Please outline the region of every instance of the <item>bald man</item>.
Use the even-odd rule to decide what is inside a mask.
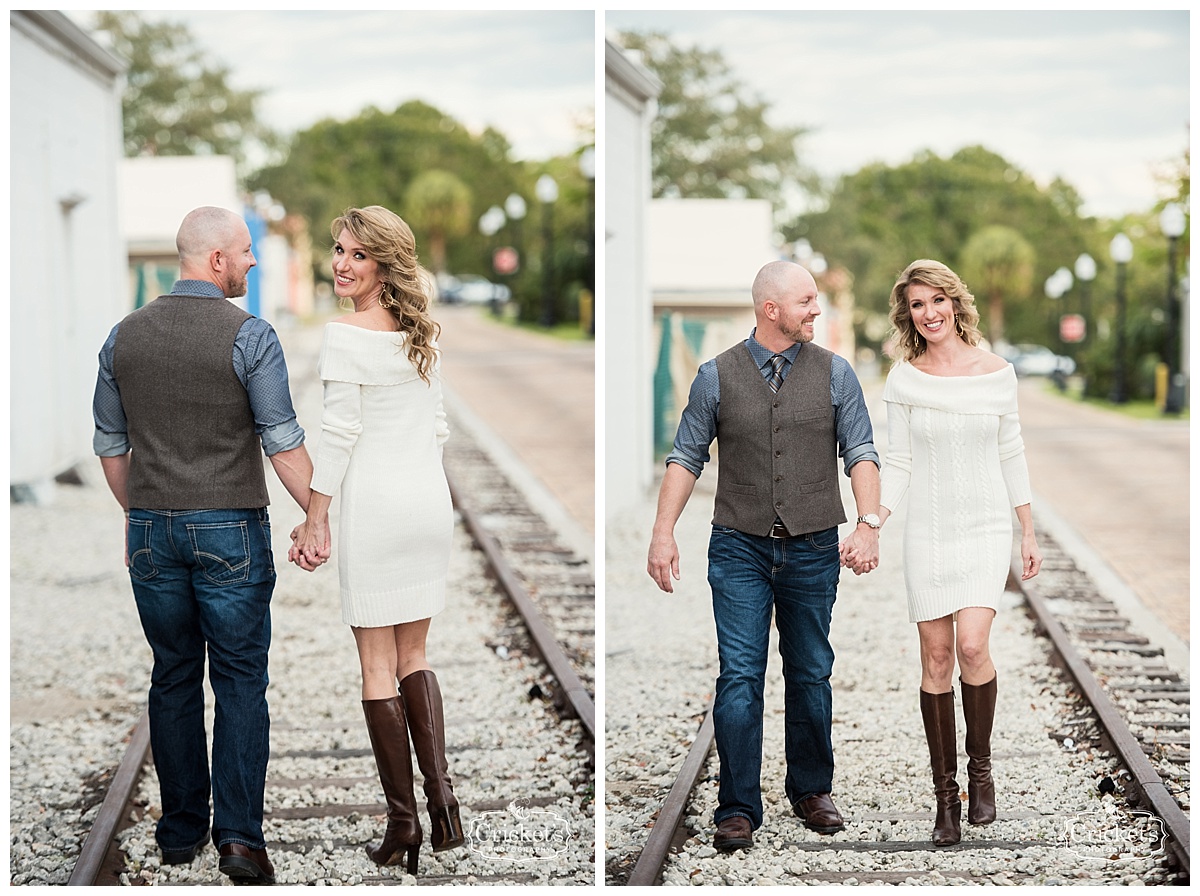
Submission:
[[[831,673],[834,658],[828,635],[841,564],[838,525],[846,521],[838,480],[837,457],[851,481],[859,518],[845,545],[854,551],[856,575],[871,571],[878,563],[879,460],[859,381],[846,361],[813,343],[815,318],[821,313],[815,281],[804,267],[780,260],[760,269],[752,287],[756,326],[749,338],[700,366],[665,466],[646,570],[662,590],[669,593],[680,576],[680,557],[673,530],[700,476],[714,438],[720,444],[720,467],[709,553],[709,574],[720,661],[713,712],[721,775],[713,845],[722,852],[751,847],[763,817],[760,783],[765,673],[772,612],[776,617],[785,684],[786,794],[796,815],[812,830],[832,834],[845,826],[831,796],[833,775]]]
[[[266,696],[271,600],[275,579],[262,451],[300,508],[306,509],[312,466],[290,397],[287,371],[279,341],[271,325],[226,300],[246,294],[248,272],[256,263],[246,222],[228,210],[205,206],[188,213],[176,234],[181,276],[171,291],[127,316],[113,328],[102,349],[94,402],[94,447],[114,497],[126,511],[126,564],[142,625],[154,657],[149,700],[152,751],[159,780],[162,814],[155,833],[164,864],[189,864],[210,837],[219,852],[219,870],[239,882],[274,883],[261,824],[270,727]],[[206,656],[216,706],[210,774],[204,716],[203,676]]]

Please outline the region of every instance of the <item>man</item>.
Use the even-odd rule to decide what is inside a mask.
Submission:
[[[190,863],[209,836],[209,794],[213,804],[211,837],[220,854],[219,870],[240,882],[274,883],[273,868],[266,854],[262,823],[269,726],[266,697],[271,598],[275,580],[260,442],[282,483],[302,507],[307,503],[312,467],[290,398],[285,360],[273,327],[225,300],[246,294],[246,274],[255,264],[248,227],[236,214],[220,208],[201,207],[185,216],[177,235],[181,273],[171,292],[127,316],[112,330],[101,351],[94,401],[94,447],[113,495],[126,511],[126,559],[141,622],[154,657],[149,703],[152,751],[159,780],[163,813],[155,833],[165,864]],[[210,780],[204,716],[203,674],[206,653],[216,703]]]
[[[837,457],[841,456],[859,509],[858,524],[842,548],[857,575],[878,566],[879,460],[859,383],[845,360],[813,344],[813,322],[820,312],[815,281],[804,267],[780,260],[761,268],[752,287],[756,327],[749,338],[699,367],[666,465],[648,558],[648,572],[663,591],[673,592],[672,579],[679,579],[679,551],[672,532],[717,439],[721,453],[708,567],[721,665],[712,712],[721,770],[713,845],[722,852],[751,846],[763,814],[760,785],[764,683],[772,610],[776,617],[785,683],[786,794],[795,812],[810,829],[831,834],[845,825],[831,797],[833,771],[830,676],[834,657],[827,637],[841,563],[837,526],[846,520],[838,486]]]

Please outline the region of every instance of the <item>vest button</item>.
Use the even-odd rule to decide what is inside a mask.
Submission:
[[[773,479],[777,482],[782,481],[783,477],[782,475],[776,475]]]
[[[775,457],[780,457],[782,452],[778,450],[774,452]]]
[[[774,503],[776,508],[781,508],[783,503],[782,501],[778,501]]]
[[[773,427],[773,432],[779,433],[778,432],[780,431],[781,427],[777,425]]]

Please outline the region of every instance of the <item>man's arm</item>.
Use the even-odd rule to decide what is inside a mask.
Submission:
[[[857,523],[856,527],[847,538],[841,547],[843,563],[853,569],[856,574],[868,573],[879,565],[879,531],[865,523]],[[851,485],[856,504],[858,516],[879,513],[880,483],[879,470],[875,463],[869,460],[857,462],[850,470]]]
[[[269,456],[273,467],[282,484],[300,507],[308,514],[314,493],[310,488],[313,466],[306,447],[302,444],[294,448],[277,452]],[[300,562],[293,551],[289,550],[289,558],[306,570],[311,571],[331,557],[331,539],[328,521],[328,497],[324,503],[324,513],[320,515],[316,528],[316,537],[320,546],[315,560],[303,556],[304,562]],[[291,536],[297,537],[295,529]]]
[[[100,461],[106,481],[114,497],[125,512],[125,540],[124,563],[126,567],[130,565],[129,561],[128,540],[128,515],[129,511],[128,494],[128,480],[130,464],[130,454],[128,452],[115,456],[101,456]]]
[[[698,477],[680,464],[669,463],[664,474],[660,490],[655,521],[648,556],[647,571],[662,591],[673,593],[672,577],[679,580],[679,550],[673,534],[674,527],[691,495]]]

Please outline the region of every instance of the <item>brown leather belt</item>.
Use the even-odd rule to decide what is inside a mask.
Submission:
[[[771,530],[768,536],[775,538],[786,538],[791,536],[786,527],[778,518],[773,525]]]

